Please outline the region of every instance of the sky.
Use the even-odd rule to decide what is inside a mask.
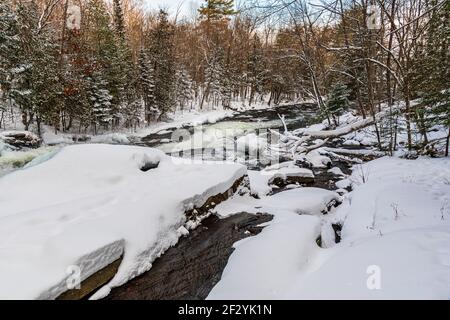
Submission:
[[[200,5],[203,1],[201,0],[144,0],[149,9],[153,10],[156,9],[156,10],[160,8],[168,10],[170,14],[175,14],[179,6],[181,5],[180,14],[185,17],[189,17],[198,9]]]

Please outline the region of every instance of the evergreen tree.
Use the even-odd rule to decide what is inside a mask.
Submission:
[[[173,27],[168,20],[168,15],[165,11],[161,10],[158,16],[158,23],[156,27],[152,32],[151,37],[151,58],[154,64],[155,82],[155,103],[160,113],[159,119],[163,119],[174,105],[175,75],[174,40],[174,32]]]
[[[17,73],[18,79],[16,88],[12,92],[13,99],[20,107],[22,114],[22,119],[26,129],[28,130],[31,124],[36,121],[38,132],[40,135],[42,120],[50,123],[54,123],[58,117],[58,113],[61,106],[62,87],[59,81],[57,56],[59,51],[52,38],[51,30],[37,30],[39,14],[37,5],[33,2],[17,4],[17,12],[19,27],[19,36],[21,47],[18,58],[21,64]]]
[[[205,0],[205,3],[200,7],[199,12],[202,17],[209,21],[212,20],[220,20],[226,18],[237,13],[234,9],[234,0]]]
[[[340,83],[333,86],[327,103],[327,107],[328,111],[332,116],[335,126],[339,126],[339,118],[345,110],[347,110],[349,104],[348,97],[348,90],[346,86]]]
[[[181,67],[181,70],[178,70],[176,76],[176,97],[177,103],[180,109],[183,110],[185,109],[188,102],[192,100],[192,81],[189,75],[185,69]]]
[[[99,71],[94,71],[90,76],[86,78],[88,86],[88,91],[90,106],[91,106],[92,122],[95,135],[98,130],[98,126],[102,126],[103,128],[107,128],[113,119],[111,113],[111,105],[112,97],[108,89],[108,84],[106,80],[104,80],[102,75]]]
[[[10,95],[11,91],[14,87],[14,82],[16,79],[16,72],[19,68],[20,62],[19,58],[21,49],[18,35],[19,33],[19,28],[16,14],[7,2],[2,2],[0,5],[0,110],[3,120],[3,113],[6,109],[7,105],[11,102]],[[0,128],[2,124],[0,120]]]
[[[150,60],[145,48],[141,48],[139,59],[139,82],[140,92],[142,99],[144,103],[145,113],[145,119],[148,124],[154,119],[155,115],[155,83],[153,66],[151,60]]]
[[[253,102],[256,94],[262,94],[263,90],[264,81],[266,73],[264,58],[261,46],[261,42],[257,34],[253,39],[252,48],[248,58],[248,67],[247,82],[250,87],[250,92],[249,104],[250,106]]]
[[[450,79],[450,49],[450,2],[446,2],[439,8],[432,11],[429,21],[429,26],[425,37],[426,41],[415,61],[417,66],[415,77],[415,86],[422,101],[421,105],[415,109],[418,114],[417,119],[421,120],[419,124],[428,128],[436,124],[442,125],[448,128],[448,132],[446,144],[446,157],[449,153],[450,127],[450,89],[448,86],[448,79]],[[432,0],[428,5],[430,8],[436,6],[438,0]]]
[[[122,5],[122,1],[120,0],[113,0],[114,18],[114,25],[115,31],[118,37],[124,41],[125,41],[126,37],[126,33],[125,26],[123,10]]]

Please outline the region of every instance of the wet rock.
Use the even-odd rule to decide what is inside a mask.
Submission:
[[[161,257],[155,261],[151,270],[119,287],[113,289],[106,299],[111,300],[153,300],[157,299],[162,300],[184,299],[191,300],[205,299],[211,290],[220,279],[229,257],[234,250],[232,245],[237,241],[258,234],[263,229],[257,225],[272,220],[272,216],[264,214],[257,215],[242,213],[221,220],[214,215],[203,221],[199,227],[191,232],[189,236],[181,239],[177,245],[171,248]]]

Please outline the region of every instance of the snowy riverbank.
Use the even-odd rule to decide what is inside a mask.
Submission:
[[[102,290],[101,295],[106,294],[111,286],[117,286],[149,269],[156,258],[177,242],[179,237],[186,234],[194,221],[187,224],[185,212],[202,206],[209,197],[229,190],[236,181],[245,175],[245,167],[235,164],[193,164],[177,161],[154,149],[126,146],[99,145],[81,145],[66,147],[45,162],[9,174],[0,179],[0,200],[1,204],[0,223],[0,297],[6,299],[55,298],[66,290],[66,281],[72,274],[68,271],[71,266],[79,266],[83,280],[124,254],[120,269],[110,284]]]
[[[449,299],[450,292],[450,158],[408,160],[386,157],[365,164],[353,172],[349,180],[355,190],[342,198],[343,204],[326,215],[318,214],[331,195],[322,190],[302,188],[283,193],[279,199],[270,197],[259,200],[237,197],[217,207],[218,213],[228,215],[234,212],[250,211],[267,212],[276,216],[259,235],[237,243],[221,280],[209,295],[209,299]],[[341,242],[335,245],[332,224],[342,224]],[[322,240],[323,248],[317,247],[316,240],[320,235]],[[306,192],[313,196],[303,197]]]

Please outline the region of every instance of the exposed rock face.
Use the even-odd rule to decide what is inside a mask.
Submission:
[[[271,220],[271,216],[242,214],[228,219],[220,220],[215,217],[208,217],[212,208],[226,200],[237,192],[248,189],[249,180],[247,176],[243,176],[235,181],[228,190],[210,197],[202,206],[186,211],[185,214],[188,221],[196,224],[203,220],[202,224],[191,232],[186,238],[181,239],[178,245],[170,249],[160,258],[156,260],[154,267],[163,264],[163,276],[159,279],[153,280],[153,271],[155,267],[142,276],[148,282],[161,281],[154,290],[162,290],[162,295],[170,289],[165,288],[165,277],[168,272],[175,272],[170,267],[183,265],[177,270],[186,272],[173,278],[169,284],[170,288],[174,288],[176,294],[180,294],[180,283],[187,284],[187,288],[192,288],[193,294],[201,296],[199,292],[208,292],[218,280],[232,251],[233,243],[250,235],[258,233],[261,229],[255,226],[261,223]],[[110,281],[116,273],[123,258],[120,258],[92,275],[81,283],[81,290],[70,290],[60,295],[57,299],[73,300],[86,298],[91,295],[98,289]],[[189,255],[192,251],[192,261],[186,264],[187,258],[183,255]],[[171,295],[153,298],[156,299],[172,299]],[[216,282],[209,282],[201,277],[214,279],[217,275]],[[204,285],[206,289],[198,289],[199,285]],[[121,287],[113,291],[121,292]],[[129,285],[136,291],[134,285]],[[204,266],[211,265],[209,269]],[[136,288],[140,287],[139,283]],[[132,295],[129,299],[133,299]]]
[[[42,140],[38,136],[31,132],[25,131],[6,131],[4,132],[0,132],[0,140],[9,145],[20,148],[24,147],[31,148],[38,148],[41,144]]]
[[[208,217],[197,229],[193,230],[189,236],[182,238],[176,246],[171,248],[160,258],[155,261],[151,270],[121,286],[112,290],[110,294],[106,299],[113,300],[145,300],[161,300],[184,299],[192,300],[205,299],[213,287],[220,279],[229,257],[233,251],[233,244],[237,241],[250,236],[258,234],[263,228],[257,226],[271,220],[272,216],[265,214],[257,215],[243,213],[220,220],[215,216]]]

